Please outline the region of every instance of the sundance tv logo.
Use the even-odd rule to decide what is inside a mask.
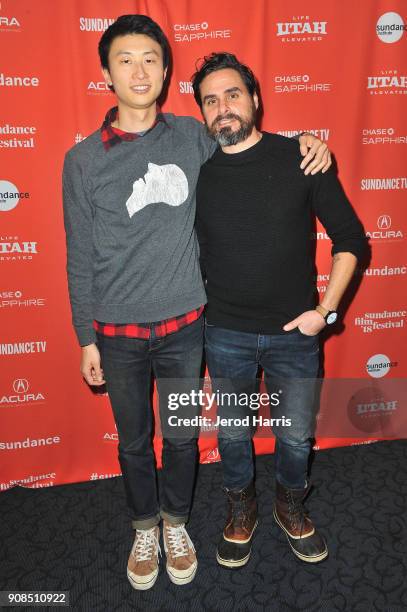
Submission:
[[[276,36],[281,42],[288,43],[300,43],[321,41],[327,34],[327,21],[321,21],[315,20],[306,15],[304,16],[292,16],[291,20],[282,22],[277,22],[276,27]]]
[[[378,19],[376,26],[376,34],[381,41],[385,43],[394,43],[400,40],[407,28],[401,16],[395,12],[387,12]]]
[[[213,29],[207,21],[204,21],[199,23],[189,23],[175,24],[173,25],[174,39],[175,42],[193,42],[212,39],[227,39],[231,38],[232,30],[228,28],[226,29]]]
[[[104,18],[96,17],[98,18],[83,17],[79,17],[79,27],[80,31],[89,32],[102,32],[106,30],[115,20],[114,18]]]
[[[285,137],[291,138],[304,132],[310,133],[314,135],[318,138],[324,141],[328,141],[330,132],[330,128],[311,128],[309,129],[305,129],[285,130],[281,130],[277,132],[280,135],[287,136]]]
[[[387,178],[365,178],[361,179],[361,191],[381,190],[400,190],[407,189],[407,177],[389,177]]]

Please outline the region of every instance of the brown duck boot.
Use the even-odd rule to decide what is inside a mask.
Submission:
[[[247,487],[241,490],[224,489],[226,493],[228,504],[228,514],[222,538],[219,543],[217,549],[217,562],[223,566],[230,568],[236,568],[244,565],[248,562],[251,552],[251,542],[254,531],[257,525],[257,506],[254,482],[252,481]]]
[[[291,548],[295,555],[303,561],[311,563],[319,562],[325,559],[328,554],[327,544],[321,534],[317,531],[310,518],[307,514],[303,506],[303,501],[310,489],[310,485],[305,489],[290,489],[276,482],[276,500],[273,513],[275,519],[277,523],[285,533]]]

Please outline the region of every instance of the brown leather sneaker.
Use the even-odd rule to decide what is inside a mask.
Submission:
[[[277,523],[285,533],[290,546],[294,554],[303,561],[314,563],[324,560],[328,555],[328,551],[326,543],[323,537],[316,529],[311,519],[306,512],[303,506],[303,500],[309,492],[310,488],[302,489],[290,489],[281,485],[277,480],[276,487],[276,500],[273,513],[275,519]]]
[[[127,575],[130,583],[133,588],[139,590],[147,590],[153,586],[158,576],[158,555],[161,551],[159,544],[159,538],[160,534],[159,527],[157,526],[146,530],[136,530],[136,534],[134,542],[129,558],[127,568]]]
[[[254,531],[257,525],[257,506],[254,482],[251,482],[245,489],[237,490],[225,489],[228,503],[228,513],[225,526],[222,537],[217,547],[217,560],[220,565],[231,568],[237,568],[246,564],[250,558],[251,550],[251,542]]]
[[[163,526],[163,534],[164,548],[167,558],[167,564],[166,569],[171,581],[175,584],[182,585],[189,583],[194,579],[198,565],[194,546],[185,528],[185,524],[174,524],[164,521]]]

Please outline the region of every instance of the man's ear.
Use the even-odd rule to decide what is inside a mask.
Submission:
[[[256,110],[257,110],[259,106],[259,102],[257,93],[254,93],[253,95],[253,99],[255,106]]]
[[[102,74],[106,83],[108,87],[112,87],[112,80],[110,76],[109,70],[106,68],[102,68]]]

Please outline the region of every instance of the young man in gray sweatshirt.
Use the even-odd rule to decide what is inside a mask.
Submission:
[[[170,54],[168,41],[158,25],[144,15],[121,16],[106,31],[99,42],[99,53],[105,80],[116,94],[118,106],[108,112],[102,127],[66,153],[63,174],[64,216],[67,241],[67,271],[74,327],[82,350],[81,372],[88,384],[97,386],[106,383],[119,436],[119,457],[128,503],[132,513],[135,538],[127,566],[127,575],[133,588],[144,590],[152,587],[158,575],[159,525],[163,518],[163,538],[169,577],[176,584],[186,584],[194,578],[197,567],[195,549],[185,528],[190,509],[197,462],[197,440],[194,434],[163,435],[161,491],[158,495],[154,453],[152,444],[153,416],[150,399],[152,374],[156,377],[160,391],[160,379],[199,379],[202,354],[202,313],[206,298],[199,267],[197,242],[194,230],[196,185],[201,165],[215,152],[216,145],[199,122],[192,118],[160,113],[157,104],[167,73]],[[301,166],[309,173],[318,171],[331,165],[326,145],[309,135],[299,142],[304,158]],[[163,429],[168,417],[168,407],[160,400],[160,417]],[[197,408],[188,406],[188,417],[196,414]]]

